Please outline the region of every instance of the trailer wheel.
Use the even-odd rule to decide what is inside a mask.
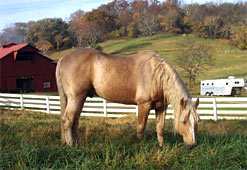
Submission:
[[[211,91],[210,96],[213,96],[215,94],[212,92]]]
[[[206,92],[206,96],[209,96],[211,94],[208,92]]]
[[[236,89],[232,89],[232,91],[231,95],[233,96],[237,94],[237,93]]]

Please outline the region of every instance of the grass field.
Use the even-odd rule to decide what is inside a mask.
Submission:
[[[166,120],[165,139],[165,143],[163,148],[159,148],[156,136],[154,120],[149,120],[143,141],[138,141],[136,137],[136,118],[134,115],[127,117],[117,119],[105,118],[91,118],[81,117],[79,132],[81,138],[76,146],[72,148],[60,144],[60,128],[59,115],[52,115],[23,111],[6,111],[0,110],[0,141],[1,145],[0,156],[0,170],[11,169],[17,170],[32,169],[100,169],[121,169],[125,170],[140,169],[146,170],[157,169],[221,169],[247,169],[247,121],[242,120],[236,121],[229,121],[223,120],[215,122],[213,121],[201,121],[199,127],[199,132],[197,136],[198,146],[189,152],[184,146],[182,137],[174,134],[172,128],[172,120]]]
[[[186,78],[185,78],[181,69],[177,67],[177,62],[174,56],[183,54],[188,48],[191,43],[198,42],[204,43],[210,47],[209,51],[213,56],[214,61],[214,65],[207,68],[201,72],[197,80],[197,85],[195,90],[194,88],[194,93],[197,94],[199,93],[199,84],[200,80],[207,79],[225,78],[231,75],[238,77],[247,77],[247,51],[242,51],[233,46],[231,46],[223,40],[217,39],[208,39],[200,38],[193,34],[190,34],[184,37],[181,35],[174,35],[160,34],[156,35],[151,39],[148,37],[144,37],[132,39],[109,40],[100,44],[103,48],[103,51],[108,53],[129,55],[135,53],[139,51],[148,50],[152,50],[164,57],[172,63],[178,70],[184,81],[186,82]],[[48,56],[56,60],[60,57],[74,50],[76,48],[70,49],[53,53]]]

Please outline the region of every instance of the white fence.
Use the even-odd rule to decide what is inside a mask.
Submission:
[[[243,119],[247,120],[247,97],[236,97],[234,98],[200,98],[200,103],[197,111],[201,119],[211,119],[215,120],[222,119]],[[35,111],[44,112],[50,114],[60,114],[60,105],[59,96],[30,95],[18,94],[12,94],[0,93],[0,109],[23,109]],[[87,98],[82,111],[81,115],[84,116],[112,117],[122,117],[132,113],[138,115],[138,109],[136,105],[127,105],[109,102],[101,98]],[[173,118],[173,110],[169,104],[166,119]],[[155,118],[154,110],[151,110],[149,118]]]

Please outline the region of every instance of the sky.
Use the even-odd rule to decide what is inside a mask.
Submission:
[[[35,21],[45,18],[61,18],[65,20],[69,19],[70,15],[80,9],[84,11],[90,11],[97,8],[102,4],[106,4],[114,0],[0,0],[0,32],[5,28],[11,26],[11,24],[18,22],[22,22]],[[191,3],[191,2],[195,3],[216,2],[236,2],[236,0],[183,0],[187,3]]]

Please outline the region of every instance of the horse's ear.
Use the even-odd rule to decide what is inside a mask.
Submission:
[[[197,108],[198,108],[199,103],[199,99],[198,97],[194,104],[194,107]]]
[[[180,101],[180,105],[182,110],[184,110],[187,104],[187,102],[183,97]]]
[[[194,112],[193,113],[194,118],[198,123],[200,120],[200,118],[198,114]],[[197,98],[198,99],[194,102],[194,106],[196,110],[197,109],[199,104],[199,98]]]
[[[187,112],[183,112],[183,111],[186,107],[187,103],[187,100],[183,98],[180,100],[181,112],[180,121],[183,123],[185,123],[186,119],[187,121],[188,119],[189,114]]]

